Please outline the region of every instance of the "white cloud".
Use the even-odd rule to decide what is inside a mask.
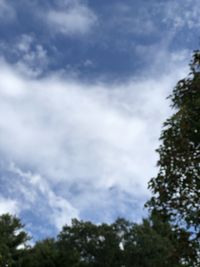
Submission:
[[[169,1],[165,3],[160,4],[159,7],[163,15],[163,22],[168,24],[173,28],[170,30],[176,30],[181,29],[185,27],[192,29],[199,28],[200,24],[200,2],[197,0],[186,0],[181,3],[181,6],[178,2],[174,1]]]
[[[14,214],[18,214],[19,210],[19,207],[17,201],[12,199],[6,198],[4,198],[0,196],[0,215],[3,214],[7,213]]]
[[[95,13],[88,7],[82,4],[76,2],[76,3],[63,8],[59,8],[58,10],[51,10],[47,13],[47,17],[46,18],[49,25],[51,29],[53,29],[57,32],[67,35],[84,35],[90,31],[97,21],[97,17]]]
[[[35,77],[42,75],[46,69],[49,63],[47,52],[44,48],[40,43],[38,43],[37,39],[31,35],[26,34],[22,34],[18,38],[17,37],[13,43],[9,44],[5,42],[1,41],[0,43],[0,47],[1,53],[5,55],[9,55],[9,57],[12,57],[13,61],[16,66],[16,68],[26,75],[28,76]]]
[[[30,172],[24,172],[13,163],[11,163],[8,169],[13,174],[17,175],[18,179],[20,179],[20,184],[18,190],[22,193],[24,198],[26,202],[22,209],[30,209],[32,205],[37,206],[42,204],[37,201],[42,198],[40,196],[41,194],[46,201],[50,209],[51,210],[45,210],[45,213],[39,214],[44,218],[46,218],[49,223],[54,225],[59,231],[65,223],[70,224],[72,218],[79,218],[78,212],[68,201],[60,196],[57,196],[52,190],[47,180],[46,180],[38,174],[34,174]]]
[[[22,196],[27,200],[30,191],[30,199],[24,209],[30,209],[32,204],[36,209],[42,209],[40,214],[45,214],[52,224],[59,228],[72,217],[82,216],[97,217],[102,220],[109,220],[114,211],[127,215],[126,201],[141,208],[148,194],[147,182],[156,172],[155,166],[157,157],[154,150],[157,146],[162,123],[169,114],[169,107],[165,99],[179,78],[183,77],[186,71],[184,57],[181,53],[181,56],[167,55],[164,62],[169,66],[162,75],[157,62],[158,72],[153,71],[154,75],[135,78],[123,84],[83,84],[77,81],[68,80],[55,75],[40,79],[28,78],[14,67],[1,60],[0,65],[0,156],[16,165],[18,169],[11,170],[24,179],[17,184],[17,175],[15,183],[15,196],[19,203]],[[138,217],[141,210],[131,216]],[[101,213],[100,217],[97,213]]]

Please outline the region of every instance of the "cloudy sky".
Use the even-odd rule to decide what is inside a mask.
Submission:
[[[148,180],[156,174],[157,155],[155,151],[159,144],[159,137],[163,122],[172,112],[166,99],[179,79],[184,77],[188,72],[188,65],[193,50],[199,48],[200,10],[200,0],[184,0],[180,1],[168,0],[108,0],[49,0],[45,1],[33,0],[0,0],[0,214],[7,212],[20,216],[26,225],[27,229],[36,239],[54,235],[74,217],[95,222],[111,222],[119,215],[138,222],[145,215],[144,204],[150,195],[147,186]]]

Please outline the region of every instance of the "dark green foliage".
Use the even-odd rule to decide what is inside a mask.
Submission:
[[[12,216],[8,214],[3,214],[5,215],[0,216],[0,266],[2,267],[6,266],[10,267],[19,266],[19,263],[22,256],[24,252],[24,249],[19,247],[21,246],[25,246],[27,239],[28,241],[28,236],[26,232],[24,231],[23,230],[24,225],[21,224],[20,219],[14,216]]]
[[[190,231],[194,231],[196,238],[200,237],[200,51],[195,51],[192,62],[190,66],[191,70],[189,77],[178,82],[171,96],[172,103],[172,107],[175,108],[175,114],[170,117],[165,123],[161,138],[162,143],[158,151],[160,158],[158,162],[159,172],[157,176],[150,181],[149,186],[154,195],[149,202],[148,205],[153,211],[160,214],[164,217],[169,219],[178,225],[187,226]]]
[[[172,267],[191,266],[191,256],[194,250],[188,244],[188,242],[182,243],[179,232],[173,231],[169,223],[162,222],[155,218],[148,220],[144,220],[142,224],[137,224],[131,223],[123,219],[118,219],[115,223],[108,225],[109,224],[95,225],[89,222],[81,222],[77,220],[73,220],[72,226],[65,226],[61,232],[58,239],[59,267],[75,266],[86,267],[99,267],[103,266],[108,267],[115,267],[119,266],[130,267]],[[182,233],[188,241],[188,234],[182,229]],[[185,264],[182,263],[184,259]]]
[[[57,265],[57,251],[56,244],[54,240],[55,239],[45,239],[45,240],[38,242],[37,242],[33,248],[29,248],[24,255],[23,259],[21,262],[21,266],[19,267],[56,267]]]
[[[137,224],[131,223],[123,219],[119,219],[112,224],[106,224],[96,225],[89,222],[85,222],[74,219],[71,226],[64,226],[57,239],[48,239],[38,242],[32,247],[26,247],[19,249],[18,246],[24,243],[27,239],[27,234],[20,230],[22,226],[19,219],[8,215],[2,215],[0,221],[0,230],[1,234],[0,245],[1,259],[0,266],[3,267],[103,267],[153,267],[187,267],[194,266],[192,262],[194,255],[194,250],[188,241],[189,235],[185,230],[176,230],[172,229],[169,223],[162,221],[156,217],[144,220],[141,224]]]
[[[160,267],[160,266],[165,267],[171,266],[170,267],[192,266],[193,256],[194,251],[192,247],[191,248],[188,242],[181,243],[184,240],[180,240],[180,234],[172,229],[170,224],[162,221],[155,217],[148,220],[144,219],[142,224],[134,224],[129,228],[129,232],[124,236],[124,258],[125,266],[130,267],[132,266],[137,267],[149,267],[153,266]],[[187,233],[182,229],[182,233],[186,234],[188,239]],[[182,263],[184,259],[185,264]]]
[[[112,229],[112,225],[103,224],[99,226],[93,224],[89,222],[84,222],[76,220],[72,220],[72,226],[65,226],[59,235],[58,244],[60,252],[60,256],[59,258],[61,262],[60,266],[110,266],[120,266],[118,258],[120,257],[119,238],[116,234],[116,232]]]

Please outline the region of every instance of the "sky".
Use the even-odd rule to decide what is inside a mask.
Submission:
[[[188,66],[193,51],[199,47],[200,12],[200,2],[196,0],[153,0],[149,1],[145,0],[49,0],[45,1],[33,0],[0,0],[0,215],[7,212],[19,216],[25,224],[27,230],[35,240],[56,235],[65,224],[70,224],[72,218],[91,221],[95,223],[105,222],[109,223],[119,217],[138,222],[148,214],[143,205],[151,195],[147,187],[149,181],[157,172],[156,164],[158,157],[155,150],[159,145],[159,138],[163,123],[173,112],[167,99],[178,80],[188,75]]]

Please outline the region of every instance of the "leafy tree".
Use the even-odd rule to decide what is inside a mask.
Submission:
[[[163,218],[168,218],[176,224],[187,225],[188,229],[195,231],[196,238],[200,237],[200,51],[195,51],[190,67],[191,71],[188,77],[178,82],[170,97],[172,101],[172,106],[175,110],[175,112],[164,124],[164,129],[161,135],[161,139],[162,143],[158,151],[160,157],[158,162],[159,170],[158,175],[150,180],[149,187],[153,193],[153,196],[147,205],[155,212],[162,214]]]
[[[124,220],[123,229],[120,233],[121,238],[122,258],[121,262],[123,266],[128,267],[153,267],[151,266],[160,267],[182,267],[191,266],[191,253],[193,253],[193,250],[185,240],[188,241],[188,235],[185,236],[185,239],[179,239],[180,235],[172,229],[171,225],[167,222],[163,222],[157,217],[152,217],[148,219],[144,219],[142,223],[136,224],[125,221]],[[187,234],[183,229],[182,232]],[[119,223],[117,220],[117,224]]]
[[[122,266],[117,263],[117,259],[119,255],[120,250],[119,245],[119,239],[113,231],[111,226],[104,224],[98,226],[93,224],[90,222],[84,222],[76,220],[72,220],[72,226],[65,226],[61,232],[58,239],[58,244],[60,256],[59,255],[60,262],[60,266],[110,266]]]
[[[14,216],[7,214],[5,214],[0,216],[0,266],[4,267],[17,266],[19,265],[20,258],[22,257],[23,252],[23,248],[26,244],[26,241],[29,239],[27,234],[23,229],[24,226],[18,218]]]

